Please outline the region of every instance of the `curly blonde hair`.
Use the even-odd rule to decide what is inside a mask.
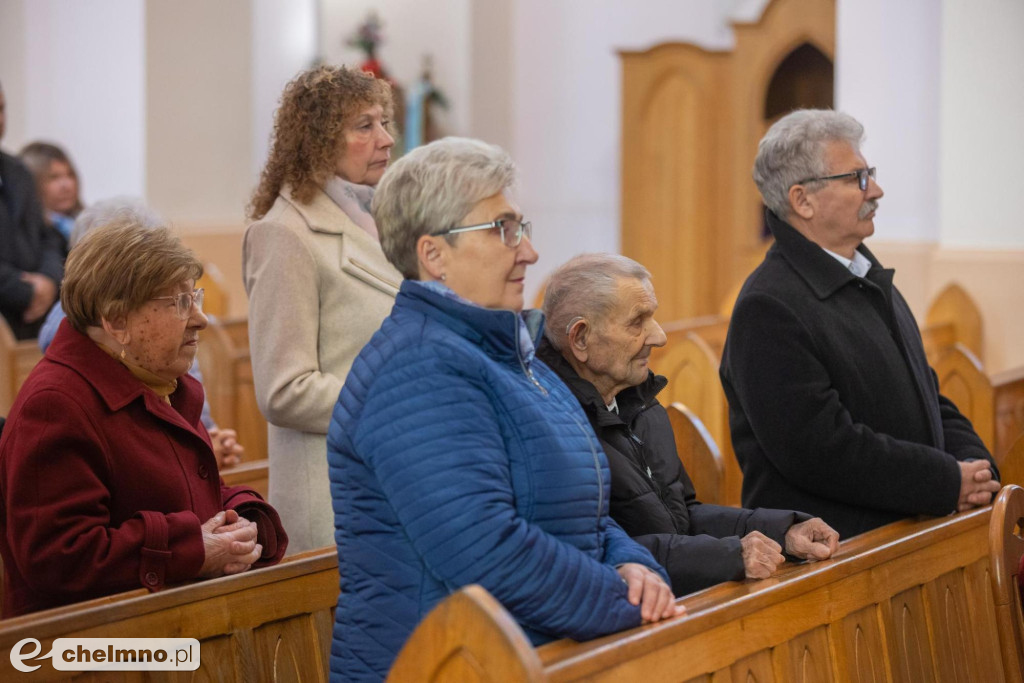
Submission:
[[[390,122],[394,110],[390,85],[385,81],[358,70],[324,65],[301,72],[285,86],[275,118],[273,142],[270,154],[248,208],[250,220],[259,220],[270,210],[284,184],[291,185],[293,195],[299,202],[310,202],[318,186],[322,187],[334,172],[339,153],[344,151],[344,131],[367,106],[381,105],[384,110],[384,118]],[[388,123],[388,131],[393,134],[393,123]]]

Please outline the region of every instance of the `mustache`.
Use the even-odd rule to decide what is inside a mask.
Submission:
[[[867,200],[862,205],[858,213],[859,219],[864,219],[871,213],[877,210],[879,203],[877,200]]]

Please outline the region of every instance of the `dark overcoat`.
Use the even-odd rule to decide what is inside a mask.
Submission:
[[[616,397],[618,412],[608,410],[594,385],[580,376],[546,339],[538,349],[538,356],[562,378],[581,404],[607,456],[612,476],[610,514],[631,537],[650,551],[670,576],[674,593],[679,596],[725,581],[743,579],[745,574],[740,538],[756,529],[785,547],[785,534],[793,524],[809,519],[809,515],[787,510],[747,509],[700,503],[690,477],[679,460],[669,417],[655,396],[668,384],[666,378],[651,373],[642,384],[622,390]]]
[[[32,301],[33,287],[20,278],[25,272],[37,272],[47,276],[59,285],[63,276],[63,238],[54,228],[45,223],[32,176],[24,164],[14,157],[0,152],[0,310],[18,340],[35,337],[43,319],[30,324],[23,323],[22,316]]]
[[[733,445],[744,474],[743,505],[795,508],[821,517],[845,538],[914,514],[943,515],[956,511],[961,481],[958,461],[991,458],[969,421],[939,392],[936,377],[928,365],[916,321],[893,282],[894,270],[884,268],[864,245],[857,248],[872,264],[865,278],[859,278],[785,222],[769,212],[768,222],[776,241],[741,290],[732,315],[720,370],[728,404]]]

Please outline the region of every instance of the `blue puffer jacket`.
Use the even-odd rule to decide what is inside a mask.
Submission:
[[[613,566],[636,561],[665,574],[647,551],[633,541],[608,517],[610,475],[606,459],[581,407],[558,377],[539,360],[527,365],[517,342],[520,318],[512,312],[481,309],[439,294],[413,281],[404,282],[392,312],[355,361],[336,406],[327,438],[341,581],[331,655],[332,680],[381,680],[416,624],[443,598],[464,585],[480,583],[508,609],[536,644],[559,636],[585,640],[640,624],[639,609],[628,603],[626,587]],[[535,340],[539,339],[544,316],[532,310],[526,316]]]

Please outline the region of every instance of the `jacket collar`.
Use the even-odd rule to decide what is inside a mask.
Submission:
[[[402,282],[396,301],[396,308],[407,308],[421,313],[440,322],[460,336],[481,347],[490,357],[507,362],[523,362],[520,353],[518,340],[520,315],[513,311],[488,309],[464,303],[431,290],[408,278]],[[521,314],[535,348],[541,339],[544,325],[544,316],[540,310],[524,310]]]
[[[650,371],[645,381],[639,385],[622,390],[617,395],[618,413],[608,410],[603,398],[593,384],[580,376],[571,365],[545,337],[537,348],[537,356],[556,373],[569,388],[590,418],[600,426],[606,426],[616,424],[631,424],[636,415],[654,402],[657,395],[667,384],[667,379]]]
[[[289,203],[302,217],[311,230],[321,233],[332,234],[341,234],[361,241],[365,240],[369,244],[377,244],[369,234],[352,221],[346,213],[318,186],[315,190],[313,196],[309,202],[304,203],[295,198],[292,186],[284,185],[278,194]]]
[[[766,209],[767,224],[776,241],[771,250],[780,253],[808,285],[819,299],[826,299],[845,285],[859,278],[844,267],[818,245],[805,237],[798,231],[771,211]],[[871,269],[866,278],[880,285],[886,281],[891,285],[893,272],[891,269],[884,269],[876,258],[865,245],[861,244],[856,249],[871,262]]]
[[[203,402],[202,388],[191,376],[183,375],[178,381],[177,389],[170,395],[171,406],[165,402],[133,375],[128,368],[110,356],[85,335],[74,329],[65,318],[61,323],[45,355],[48,361],[68,367],[83,377],[95,390],[110,411],[119,411],[141,397],[148,412],[168,422],[194,431],[193,425],[199,423]]]

